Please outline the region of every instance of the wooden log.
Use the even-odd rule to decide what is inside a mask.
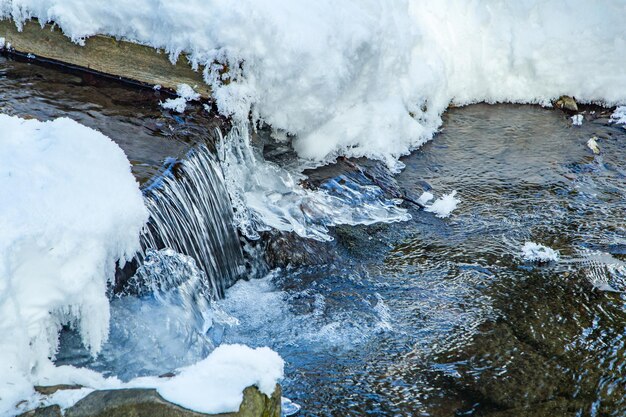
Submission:
[[[39,23],[35,21],[26,22],[23,27],[23,31],[19,32],[14,22],[10,20],[0,20],[0,37],[4,37],[14,51],[21,54],[33,54],[35,58],[53,62],[72,67],[152,86],[159,85],[167,89],[175,90],[178,84],[185,83],[193,87],[204,98],[210,97],[210,88],[203,80],[201,70],[193,71],[185,55],[181,55],[175,65],[171,63],[167,54],[150,47],[112,38],[107,36],[96,35],[86,39],[84,46],[77,45],[64,35],[58,27],[48,24],[42,29]]]

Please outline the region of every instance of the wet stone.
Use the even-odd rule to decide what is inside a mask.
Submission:
[[[324,242],[301,237],[293,232],[268,232],[263,238],[266,243],[265,258],[270,268],[284,268],[288,266],[297,267],[306,266],[321,265],[331,263],[338,258],[334,246],[333,242]]]
[[[41,407],[34,410],[29,411],[19,415],[18,417],[62,417],[63,415],[59,406],[57,405],[50,405],[52,406]]]

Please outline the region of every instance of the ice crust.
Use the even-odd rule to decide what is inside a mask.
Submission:
[[[560,256],[558,251],[553,250],[553,249],[543,245],[532,242],[526,242],[522,248],[522,256],[524,260],[535,262],[543,262],[558,261]]]
[[[397,158],[431,138],[441,123],[440,115],[451,102],[460,105],[476,102],[519,102],[549,104],[550,100],[567,93],[578,100],[617,104],[626,102],[626,80],[623,56],[617,52],[626,48],[626,4],[612,0],[523,0],[512,2],[479,2],[468,0],[351,0],[341,1],[242,0],[235,2],[212,0],[113,0],[105,2],[77,0],[0,0],[0,17],[13,18],[18,26],[30,18],[54,22],[75,42],[82,43],[87,36],[105,34],[164,49],[173,61],[186,52],[194,68],[202,69],[221,113],[237,118],[268,122],[276,129],[296,136],[292,143],[301,157],[324,162],[339,154],[377,158],[387,162],[390,168],[400,169]]]
[[[455,190],[450,193],[439,198],[435,202],[428,206],[426,206],[425,211],[434,213],[436,217],[443,218],[449,217],[449,216],[457,207],[461,200],[456,197],[457,191]]]
[[[116,262],[131,258],[139,246],[139,233],[147,218],[142,196],[125,154],[113,141],[98,132],[65,118],[43,123],[0,114],[0,249],[0,415],[32,390],[32,383],[56,352],[59,327],[67,324],[79,330],[84,344],[95,354],[107,339],[109,326],[109,302],[106,294],[107,282],[114,278]]]

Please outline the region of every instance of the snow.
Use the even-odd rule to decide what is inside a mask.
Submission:
[[[548,105],[551,100],[567,93],[581,102],[598,101],[609,105],[626,102],[626,86],[621,51],[626,45],[626,8],[622,2],[610,0],[523,0],[512,2],[480,2],[469,0],[351,0],[341,1],[243,0],[235,2],[212,0],[112,0],[105,3],[80,0],[0,0],[0,15],[14,19],[18,25],[35,16],[42,22],[53,21],[75,42],[82,43],[89,35],[106,34],[164,49],[173,61],[186,52],[193,67],[203,71],[220,112],[240,120],[249,119],[266,122],[276,129],[296,136],[292,143],[300,156],[316,161],[328,161],[339,154],[377,158],[387,162],[391,169],[401,169],[396,159],[431,138],[441,123],[440,116],[450,103],[461,105],[480,101],[538,103]]]
[[[116,261],[130,259],[139,247],[139,233],[148,217],[139,187],[131,172],[129,162],[121,149],[106,136],[66,118],[45,122],[0,115],[0,259],[0,399],[0,416],[31,392],[33,381],[56,352],[59,327],[67,323],[80,332],[83,342],[95,355],[108,337],[109,305],[106,293],[107,282],[113,279]]]
[[[423,209],[427,212],[435,213],[436,217],[445,218],[449,216],[457,207],[458,203],[460,203],[460,199],[456,198],[457,191],[455,190],[450,193],[439,198],[435,202]]]
[[[587,141],[587,147],[592,150],[594,154],[599,155],[600,153],[601,152],[597,142],[597,137],[594,136]]]
[[[555,262],[559,260],[559,252],[552,249],[546,246],[533,242],[527,241],[522,248],[522,256],[524,260],[535,262],[546,262],[555,261]]]
[[[577,126],[581,126],[583,123],[584,117],[582,114],[578,114],[571,117],[572,123],[572,125]]]
[[[156,385],[158,392],[167,400],[196,411],[213,414],[238,411],[243,398],[243,391],[247,386],[256,385],[262,393],[271,396],[275,388],[276,383],[283,377],[284,367],[284,362],[277,353],[266,347],[254,349],[243,345],[220,345],[205,359],[192,366],[181,369],[177,376]]]
[[[610,119],[612,123],[624,125],[623,127],[626,129],[626,106],[618,106],[612,114]]]
[[[196,101],[200,99],[200,94],[194,91],[192,87],[187,84],[179,84],[177,88],[177,93],[178,97],[174,99],[166,99],[166,101],[160,103],[161,107],[173,110],[179,113],[184,113],[186,106],[187,102],[192,101]],[[156,90],[160,90],[161,86],[155,86],[154,89]]]
[[[204,359],[192,365],[175,370],[172,378],[150,377],[136,378],[125,383],[114,377],[106,378],[94,371],[66,366],[56,367],[50,363],[45,364],[40,374],[46,375],[35,381],[39,384],[49,386],[63,383],[81,385],[80,389],[61,390],[49,396],[37,394],[32,396],[11,414],[9,410],[1,410],[0,415],[13,415],[42,406],[57,404],[63,409],[69,408],[90,393],[98,389],[155,388],[163,398],[185,408],[200,412],[211,414],[237,412],[243,399],[243,390],[250,386],[257,386],[262,393],[271,396],[277,383],[284,377],[284,362],[280,356],[268,347],[251,348],[241,344],[223,344],[215,349]]]

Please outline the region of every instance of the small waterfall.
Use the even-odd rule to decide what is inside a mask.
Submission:
[[[223,296],[226,288],[233,284],[244,268],[243,254],[233,219],[233,212],[220,167],[205,143],[192,149],[183,161],[171,160],[167,162],[162,174],[144,188],[145,202],[150,214],[150,220],[141,237],[143,251],[137,255],[138,264],[142,265],[149,250],[168,248],[193,258],[204,273],[211,288],[211,296],[219,298]]]

